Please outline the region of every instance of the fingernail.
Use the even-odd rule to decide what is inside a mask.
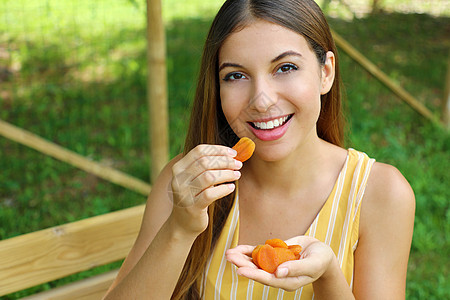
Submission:
[[[228,149],[230,150],[228,150],[231,156],[232,155],[234,158],[237,154],[237,151],[231,148]]]
[[[286,277],[288,274],[288,269],[286,268],[281,268],[277,270],[277,277]]]
[[[236,167],[240,168],[244,165],[243,164],[241,161],[237,160],[235,160],[235,165]]]
[[[235,186],[233,183],[231,183],[227,185],[230,190],[234,190]]]
[[[239,171],[234,171],[234,173],[235,177],[240,178],[241,174]]]

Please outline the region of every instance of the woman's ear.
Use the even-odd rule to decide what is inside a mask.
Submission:
[[[321,74],[322,75],[321,80],[321,95],[323,95],[329,92],[333,84],[335,75],[335,56],[333,52],[329,51],[326,54],[326,59],[325,63],[322,67]]]

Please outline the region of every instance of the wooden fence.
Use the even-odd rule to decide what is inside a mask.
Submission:
[[[31,233],[0,241],[0,296],[17,291],[122,259],[127,255],[138,233],[144,207],[142,205]],[[165,58],[164,29],[161,14],[161,0],[147,0],[148,36],[149,43],[148,52],[148,62],[149,74],[159,74],[148,78],[148,101],[150,116],[151,157],[152,165],[151,175],[153,180],[168,160],[167,91],[166,73]],[[22,144],[102,178],[147,196],[151,189],[149,184],[114,169],[103,166],[31,133],[0,120],[0,135]],[[26,299],[98,299],[102,297],[116,275],[118,271],[112,271],[29,297]],[[339,35],[333,31],[337,46],[395,93],[399,97],[426,118],[440,127],[442,123],[425,106],[393,81]]]
[[[31,233],[0,241],[0,296],[21,290],[122,259],[127,255],[136,238],[144,209],[143,205]],[[157,74],[157,76],[149,76],[147,97],[150,117],[149,126],[151,157],[151,175],[152,181],[168,161],[168,114],[165,45],[165,38],[161,10],[161,0],[147,0],[147,34],[148,42],[147,53],[149,74]],[[152,188],[149,184],[119,171],[92,161],[21,128],[0,120],[0,135],[109,181],[147,196]],[[106,273],[28,297],[28,299],[101,299],[117,274],[117,270]]]

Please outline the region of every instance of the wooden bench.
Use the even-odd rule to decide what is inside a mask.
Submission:
[[[135,240],[139,230],[144,209],[144,205],[134,207],[30,233],[0,241],[0,297],[21,290],[120,260],[126,257]],[[141,194],[145,197],[149,194],[151,189],[150,185],[125,173],[97,163],[42,138],[30,132],[0,120],[0,135],[85,171],[98,177],[134,191]],[[28,299],[101,299],[118,272],[113,271],[32,296]]]
[[[127,255],[135,240],[139,230],[145,205],[130,208],[39,231],[0,241],[0,296],[18,291],[96,267],[123,259]],[[24,299],[101,299],[117,274],[117,270],[112,271],[34,295]]]

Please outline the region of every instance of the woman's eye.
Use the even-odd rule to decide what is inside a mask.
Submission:
[[[239,73],[230,73],[225,76],[223,80],[226,81],[232,81],[239,80],[245,78],[245,76],[243,74]]]
[[[297,70],[298,69],[297,66],[296,66],[292,64],[286,64],[282,65],[282,66],[278,68],[277,73],[285,73],[293,70]]]

